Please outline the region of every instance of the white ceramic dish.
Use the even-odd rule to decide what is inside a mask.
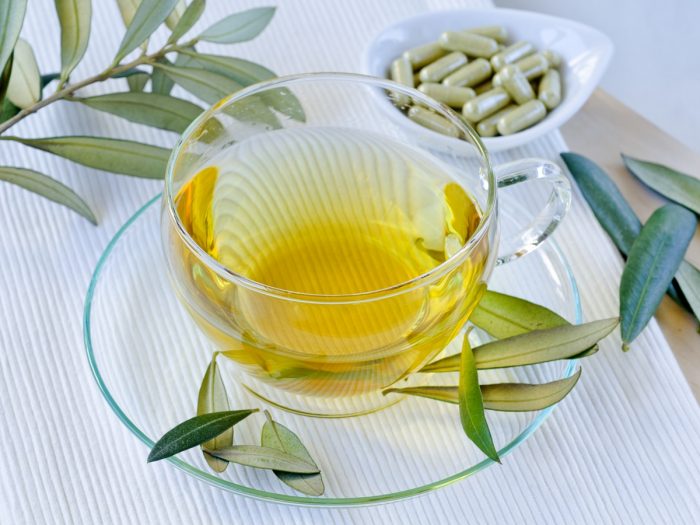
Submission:
[[[599,31],[583,24],[565,19],[532,12],[506,9],[464,9],[428,13],[403,20],[385,29],[375,37],[366,50],[364,60],[364,71],[372,76],[386,77],[391,62],[407,49],[436,40],[442,32],[486,25],[502,25],[508,29],[510,36],[509,42],[529,40],[540,50],[551,49],[561,55],[562,63],[559,68],[562,75],[563,89],[563,99],[560,105],[548,114],[543,121],[532,127],[510,136],[487,138],[482,139],[488,151],[498,151],[522,145],[560,126],[581,108],[599,82],[611,59],[613,52],[613,45],[609,38]],[[410,126],[418,126],[396,109],[386,97],[382,97],[384,106],[391,118],[401,121]],[[425,129],[426,140],[435,145],[448,144],[456,139],[443,136]]]

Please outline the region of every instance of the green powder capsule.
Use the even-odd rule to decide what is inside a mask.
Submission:
[[[453,51],[459,51],[469,56],[476,57],[488,58],[494,55],[498,50],[498,43],[494,39],[469,32],[452,32],[448,31],[441,35],[439,41],[440,45],[444,48]]]
[[[476,127],[476,130],[481,137],[492,137],[498,134],[497,124],[501,117],[518,107],[516,104],[510,104],[503,109],[479,122]]]
[[[542,76],[549,68],[549,63],[543,55],[539,53],[535,53],[524,58],[518,61],[514,64],[522,72],[525,77],[529,80]]]
[[[448,86],[455,87],[471,87],[479,84],[489,78],[492,72],[490,64],[488,61],[482,58],[479,58],[463,66],[453,73],[444,78],[443,83]]]
[[[552,67],[558,67],[561,63],[561,56],[555,52],[548,49],[541,52],[541,53],[547,60],[551,68]]]
[[[426,66],[420,71],[419,79],[423,82],[438,82],[452,73],[467,63],[467,58],[462,52],[453,52]]]
[[[511,99],[507,92],[502,87],[497,87],[482,94],[467,102],[463,108],[463,115],[471,122],[478,122],[508,105]]]
[[[537,51],[532,43],[525,41],[519,41],[494,55],[491,59],[491,64],[494,70],[498,71],[507,65],[515,62]]]
[[[447,54],[446,50],[442,48],[438,42],[432,42],[408,50],[404,52],[403,56],[408,59],[414,69],[418,69],[426,65],[431,63]]]
[[[454,137],[459,137],[460,133],[457,127],[443,117],[427,109],[418,106],[410,107],[408,114],[409,119],[427,128],[442,134]]]
[[[546,115],[546,107],[540,100],[534,99],[516,108],[500,118],[497,124],[498,132],[502,135],[509,135],[530,127],[543,119]]]
[[[404,57],[400,57],[392,62],[390,72],[392,80],[409,87],[414,87],[414,82],[412,69],[409,61]],[[409,97],[406,95],[398,93],[392,93],[395,104],[399,106],[406,106],[409,102]]]
[[[558,71],[554,69],[549,69],[541,79],[538,89],[538,99],[544,103],[547,109],[551,110],[558,106],[561,100],[561,84],[560,75]]]
[[[452,107],[461,109],[466,102],[476,96],[476,94],[473,89],[466,87],[452,87],[437,83],[422,83],[417,87],[420,91],[440,102]]]
[[[472,33],[491,38],[502,44],[506,42],[508,38],[508,32],[506,28],[502,26],[495,26],[484,26],[480,27],[468,28],[463,31],[467,32]]]
[[[498,73],[502,86],[517,104],[523,104],[535,98],[534,90],[527,79],[517,67],[513,65],[507,65]]]

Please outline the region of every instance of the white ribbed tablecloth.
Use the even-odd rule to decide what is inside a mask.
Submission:
[[[700,410],[668,346],[654,321],[627,355],[621,352],[615,336],[604,343],[602,352],[586,361],[581,383],[536,434],[498,467],[419,499],[372,508],[324,510],[292,507],[257,502],[212,488],[163,463],[145,464],[146,449],[111,412],[92,378],[83,349],[81,318],[86,288],[99,255],[120,226],[161,184],[97,172],[42,153],[2,142],[0,148],[1,164],[30,167],[64,180],[83,195],[97,213],[100,224],[96,228],[69,211],[9,185],[0,187],[0,523],[125,523],[357,523],[368,524],[441,523],[700,523]],[[282,74],[330,70],[360,71],[363,48],[377,31],[401,18],[429,10],[490,5],[489,1],[467,0],[344,1],[340,0],[275,0],[279,8],[270,27],[256,41],[234,47],[200,46],[257,60]],[[573,267],[582,293],[584,316],[589,320],[615,315],[621,259],[577,192],[572,209],[556,236]],[[63,103],[30,117],[13,131],[22,136],[97,134],[172,146],[173,136]],[[75,74],[76,79],[104,67],[112,58],[124,30],[113,0],[95,0],[91,49]],[[58,25],[51,0],[32,0],[22,35],[33,44],[42,71],[56,71],[60,65]],[[526,147],[494,156],[497,161],[537,155],[559,162],[558,152],[567,149],[558,131]],[[210,0],[200,28],[235,10],[273,2]]]

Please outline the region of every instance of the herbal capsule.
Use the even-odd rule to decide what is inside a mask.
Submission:
[[[421,83],[419,75],[419,72],[417,72],[413,74],[413,81],[415,87]]]
[[[540,82],[538,89],[538,99],[543,102],[546,107],[550,110],[558,106],[561,100],[561,82],[559,72],[554,69],[550,69],[545,73]]]
[[[484,81],[489,78],[492,72],[491,67],[488,61],[482,58],[478,58],[472,62],[462,67],[445,78],[444,77],[443,83],[448,86],[463,87],[472,87]]]
[[[467,102],[463,108],[463,115],[471,122],[478,122],[508,105],[511,99],[507,92],[502,87],[497,87],[482,94]]]
[[[498,134],[497,124],[501,117],[518,107],[516,104],[510,104],[503,109],[488,117],[479,122],[476,127],[476,130],[481,137],[492,137]]]
[[[439,43],[444,48],[453,51],[459,51],[471,56],[488,58],[495,54],[498,50],[498,43],[494,39],[469,32],[445,32],[440,36]]]
[[[541,53],[547,60],[550,66],[555,68],[559,66],[561,62],[561,56],[555,52],[548,49],[541,52]]]
[[[491,64],[494,70],[498,71],[507,65],[515,62],[528,55],[535,53],[536,49],[530,42],[524,41],[520,41],[508,47],[491,57]]]
[[[457,108],[462,108],[465,103],[476,96],[473,89],[466,87],[452,87],[437,83],[422,83],[418,88],[421,92],[449,106]]]
[[[426,66],[420,71],[419,77],[422,82],[438,82],[467,63],[467,58],[462,52],[453,52]]]
[[[535,98],[535,93],[529,82],[517,67],[513,65],[507,65],[498,73],[502,86],[517,104],[523,104]]]
[[[460,133],[458,129],[453,124],[443,117],[425,108],[415,106],[410,108],[408,115],[409,119],[423,126],[439,133],[453,137],[458,137]]]
[[[431,63],[447,54],[446,50],[442,48],[438,42],[433,42],[410,49],[404,52],[403,56],[408,59],[414,69],[418,69],[426,65]]]
[[[549,64],[546,58],[541,53],[535,53],[537,54],[530,55],[520,60],[514,64],[523,74],[529,81],[544,74],[549,68]]]
[[[477,96],[485,92],[490,90],[494,87],[490,79],[487,81],[472,88],[475,92]]]
[[[500,118],[497,124],[498,132],[502,135],[509,135],[527,128],[535,124],[541,120],[546,116],[546,107],[540,100],[534,99],[516,108]]]
[[[392,62],[391,67],[391,77],[394,81],[409,87],[414,87],[412,68],[409,61],[404,57],[400,57]],[[394,101],[397,106],[406,106],[409,102],[409,97],[406,95],[398,93],[392,93]]]
[[[495,40],[500,43],[505,43],[508,38],[508,32],[506,28],[502,26],[483,26],[481,27],[477,27],[465,29],[466,32],[472,33],[491,38]]]

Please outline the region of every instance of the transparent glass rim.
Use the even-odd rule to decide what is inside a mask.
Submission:
[[[449,107],[431,98],[419,91],[386,79],[353,73],[328,72],[324,73],[308,73],[279,77],[251,85],[224,98],[206,110],[191,123],[179,139],[171,152],[166,169],[164,194],[169,216],[178,234],[191,252],[205,265],[223,278],[257,292],[283,299],[326,304],[352,303],[382,299],[410,291],[433,282],[462,263],[488,232],[496,209],[496,181],[489,155],[480,137],[464,118]],[[467,136],[477,151],[485,167],[488,184],[486,205],[483,210],[483,216],[476,230],[456,253],[429,271],[402,282],[380,289],[347,294],[321,294],[292,291],[264,284],[234,272],[222,264],[200,247],[184,226],[177,211],[173,181],[178,161],[184,149],[191,141],[204,122],[223,109],[245,98],[273,88],[283,88],[310,82],[332,82],[364,85],[404,94],[441,114]]]
[[[414,488],[393,492],[368,496],[329,498],[281,494],[253,488],[224,479],[202,470],[176,457],[169,457],[168,461],[177,468],[213,486],[258,500],[300,506],[329,508],[338,507],[359,507],[396,502],[432,492],[467,478],[496,463],[488,458],[466,469],[449,476]],[[150,449],[156,442],[145,434],[126,414],[112,395],[99,369],[92,341],[91,330],[91,311],[97,285],[102,271],[111,253],[124,233],[149,208],[161,199],[160,193],[144,204],[119,230],[111,240],[100,257],[91,278],[85,301],[83,320],[83,334],[88,362],[99,389],[110,407],[125,426]],[[538,412],[533,420],[511,441],[498,451],[500,458],[508,455],[520,445],[539,428],[556,407],[554,405]],[[555,240],[550,239],[546,245],[552,248],[561,261],[568,278],[574,300],[574,324],[580,324],[583,320],[581,301],[576,281],[572,269]],[[570,377],[576,369],[576,361],[569,360],[563,373],[563,377]]]

